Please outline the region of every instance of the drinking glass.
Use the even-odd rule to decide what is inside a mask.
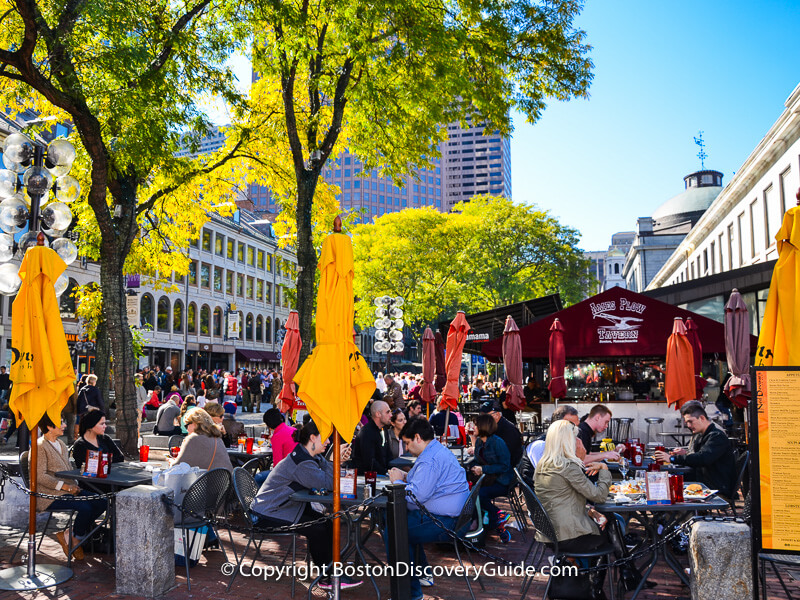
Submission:
[[[619,469],[625,482],[627,478],[628,468],[628,460],[620,455],[619,462]]]

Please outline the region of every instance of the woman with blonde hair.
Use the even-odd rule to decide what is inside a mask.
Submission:
[[[210,416],[204,409],[196,408],[185,415],[182,421],[185,425],[188,433],[181,446],[180,451],[177,457],[169,460],[170,466],[180,463],[184,463],[208,470],[223,468],[232,472],[232,465],[222,439],[222,433]]]

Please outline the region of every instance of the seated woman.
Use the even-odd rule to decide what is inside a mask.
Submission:
[[[188,432],[186,428],[184,419],[187,414],[198,408],[196,400],[194,395],[189,394],[184,397],[179,418],[182,433],[187,434]]]
[[[101,498],[90,500],[78,500],[76,496],[91,496],[89,492],[81,490],[75,480],[62,478],[54,475],[58,472],[71,470],[67,448],[59,438],[64,434],[65,425],[63,419],[58,427],[51,420],[46,413],[39,422],[39,427],[43,432],[43,436],[38,439],[37,484],[37,493],[60,496],[54,500],[41,497],[37,498],[37,511],[68,509],[77,511],[71,533],[65,530],[56,534],[56,538],[68,557],[70,548],[74,549],[73,557],[78,560],[83,559],[83,551],[80,546],[93,527],[95,520],[106,511],[108,506],[107,500]]]
[[[184,439],[177,457],[168,459],[170,466],[181,463],[207,470],[212,470],[218,468],[223,468],[229,471],[233,470],[227,451],[222,440],[222,433],[210,416],[204,409],[197,408],[186,415],[184,419],[188,434]]]
[[[506,444],[499,436],[495,435],[497,428],[497,423],[490,414],[480,414],[476,419],[477,433],[470,435],[474,449],[474,459],[467,465],[475,482],[481,475],[485,475],[479,494],[482,508],[488,511],[488,524],[490,528],[495,528],[500,538],[501,542],[506,543],[511,540],[510,532],[505,529],[504,522],[498,522],[499,510],[491,501],[495,498],[508,495],[509,491],[509,486],[513,479],[513,472],[511,464],[510,453]]]
[[[72,450],[72,455],[78,469],[81,469],[86,462],[88,451],[101,451],[112,455],[112,463],[124,462],[124,455],[111,438],[105,434],[106,420],[105,414],[100,411],[88,411],[81,419],[79,426],[80,437],[75,443]]]
[[[310,420],[296,434],[297,444],[291,454],[276,465],[260,488],[252,506],[253,512],[258,516],[257,527],[272,527],[317,520],[321,515],[312,509],[310,503],[293,501],[289,497],[299,489],[333,489],[333,464],[323,457],[328,441],[322,439],[316,425]],[[332,521],[327,520],[301,529],[307,540],[308,550],[315,564],[326,571],[332,560]],[[341,579],[342,588],[349,588],[361,584],[344,575]],[[350,458],[350,446],[344,445],[340,450],[342,462]],[[330,577],[326,575],[320,582],[320,586],[327,589],[331,587]]]
[[[615,553],[618,558],[626,555],[624,547],[616,537],[613,528],[600,529],[594,519],[588,515],[586,502],[602,502],[607,498],[611,480],[611,476],[605,463],[595,462],[584,465],[576,455],[577,429],[574,424],[566,420],[559,420],[548,427],[543,456],[537,464],[534,477],[535,492],[554,526],[560,550],[581,552],[591,550],[610,541],[615,546]],[[621,571],[626,588],[637,585],[641,577],[639,573],[630,567],[623,567]],[[602,592],[605,570],[590,574],[594,596],[602,599]],[[595,485],[587,476],[597,474],[599,479]],[[543,542],[547,541],[537,532],[537,539]]]
[[[403,454],[405,449],[400,438],[400,433],[407,422],[406,416],[402,409],[394,409],[391,418],[391,427],[388,431],[388,437],[391,456],[392,458],[396,458]]]

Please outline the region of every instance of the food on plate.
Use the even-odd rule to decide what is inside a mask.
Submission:
[[[640,494],[644,492],[641,486],[640,486],[634,482],[629,481],[622,484],[614,484],[610,486],[609,491],[614,494]]]
[[[699,484],[690,484],[685,487],[685,492],[692,495],[699,495],[703,493],[703,487]]]

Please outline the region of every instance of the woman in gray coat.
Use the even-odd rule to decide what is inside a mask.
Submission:
[[[322,489],[330,491],[333,487],[333,464],[322,456],[328,444],[328,440],[322,440],[315,422],[309,421],[294,436],[298,443],[293,451],[276,465],[262,485],[252,505],[252,511],[258,516],[257,527],[269,528],[317,520],[321,515],[312,509],[310,503],[293,501],[291,495],[303,489]],[[308,550],[316,566],[325,570],[332,561],[332,547],[333,531],[331,519],[302,528],[302,532],[307,540]],[[353,587],[362,583],[345,576],[341,578],[341,588]],[[350,458],[350,445],[343,445],[340,450],[342,462]],[[320,587],[330,589],[330,577],[326,576],[320,580]]]

